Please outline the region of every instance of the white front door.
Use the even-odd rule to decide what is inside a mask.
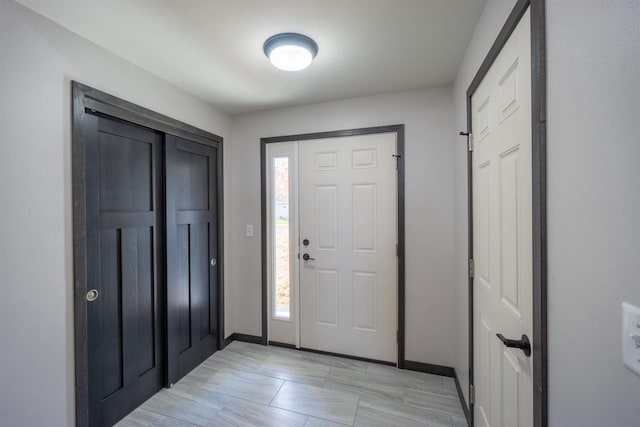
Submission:
[[[508,427],[533,426],[533,357],[527,357],[522,350],[506,346],[496,335],[501,334],[508,339],[520,340],[523,334],[532,340],[532,259],[531,92],[530,15],[527,11],[505,45],[473,96],[471,102],[474,145],[472,166],[473,192],[473,250],[475,263],[474,292],[474,378],[476,398],[474,416],[476,426]]]
[[[304,141],[299,143],[300,321],[301,347],[392,362],[397,362],[397,259],[396,255],[397,231],[397,202],[396,139],[396,133],[387,133]]]

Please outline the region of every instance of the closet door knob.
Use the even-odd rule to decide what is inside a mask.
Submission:
[[[86,300],[90,302],[91,302],[95,301],[98,297],[99,294],[98,291],[99,290],[93,289],[89,291],[88,291],[86,295]]]

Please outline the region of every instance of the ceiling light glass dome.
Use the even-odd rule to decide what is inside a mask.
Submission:
[[[317,54],[318,50],[317,44],[310,38],[304,35],[295,33],[281,33],[273,36],[266,40],[263,47],[265,54],[276,68],[287,71],[299,71],[308,67]]]

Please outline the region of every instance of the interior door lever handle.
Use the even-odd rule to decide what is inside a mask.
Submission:
[[[514,348],[518,348],[522,350],[526,357],[530,357],[531,353],[531,347],[529,339],[526,335],[522,335],[521,340],[514,340],[505,338],[502,334],[498,333],[497,336],[502,342],[506,347]]]

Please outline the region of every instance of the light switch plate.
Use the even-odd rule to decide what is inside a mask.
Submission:
[[[245,236],[248,237],[253,237],[254,235],[254,228],[252,224],[246,224],[245,229]]]
[[[633,372],[640,376],[640,308],[624,302],[622,303],[623,319],[623,338],[622,342],[623,358],[624,365]]]

